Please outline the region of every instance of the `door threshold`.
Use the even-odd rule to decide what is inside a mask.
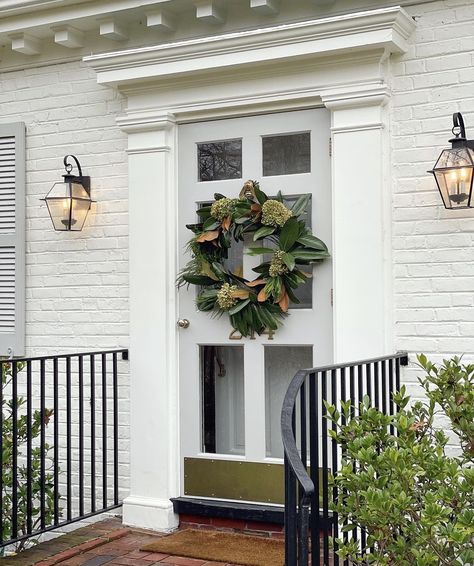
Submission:
[[[171,499],[176,514],[229,519],[267,523],[272,523],[278,525],[284,525],[284,509],[283,505],[271,505],[248,503],[242,503],[237,501],[204,499],[185,497],[184,496]]]

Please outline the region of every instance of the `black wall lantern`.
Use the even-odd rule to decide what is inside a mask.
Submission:
[[[90,176],[83,176],[81,167],[77,158],[73,155],[66,155],[63,160],[66,172],[63,176],[64,181],[55,183],[44,200],[45,200],[55,230],[60,231],[81,231],[83,227],[92,203],[90,192]],[[78,171],[78,175],[72,175],[73,164],[69,163],[69,158],[74,160]]]
[[[427,171],[433,174],[440,192],[445,208],[450,209],[461,209],[474,207],[473,191],[474,155],[474,140],[466,140],[464,121],[460,112],[453,115],[453,126],[452,131],[455,137],[449,140],[453,146],[449,149],[444,149],[441,153],[435,165],[432,170]]]

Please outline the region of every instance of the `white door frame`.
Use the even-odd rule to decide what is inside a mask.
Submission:
[[[97,71],[99,84],[117,87],[128,97],[128,111],[117,122],[128,134],[130,251],[131,490],[123,505],[125,524],[167,531],[178,526],[170,498],[179,495],[179,437],[177,305],[175,282],[177,267],[177,179],[176,144],[178,123],[324,105],[331,110],[332,166],[334,320],[333,341],[336,362],[392,352],[391,319],[391,262],[389,154],[387,58],[392,52],[404,52],[415,24],[402,8],[394,7],[246,32],[85,57],[85,61]]]

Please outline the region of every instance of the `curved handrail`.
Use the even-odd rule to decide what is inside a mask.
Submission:
[[[293,430],[293,415],[296,402],[296,398],[303,383],[307,376],[312,370],[301,370],[296,373],[289,386],[285,395],[281,415],[281,429],[283,446],[287,461],[303,490],[303,501],[306,502],[314,493],[315,487],[301,459],[296,443],[295,436]]]
[[[281,416],[281,429],[284,452],[287,457],[288,462],[303,490],[303,502],[305,502],[314,494],[315,488],[314,484],[301,460],[293,430],[293,414],[298,393],[304,381],[309,374],[317,373],[349,367],[376,363],[390,359],[400,359],[402,365],[408,364],[408,356],[406,352],[400,352],[394,355],[383,356],[350,362],[331,365],[322,366],[315,368],[298,371],[293,378],[288,388],[284,398]]]

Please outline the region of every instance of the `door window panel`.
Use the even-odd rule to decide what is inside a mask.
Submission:
[[[200,347],[201,387],[201,435],[202,452],[209,453],[243,455],[245,451],[244,406],[244,348],[240,346],[224,346],[206,345]]]
[[[198,159],[198,177],[199,181],[212,181],[232,179],[237,179],[242,177],[242,139],[232,139],[220,141],[197,143]]]
[[[280,419],[284,396],[290,382],[298,370],[313,367],[312,346],[265,346],[265,389],[266,453],[267,457],[283,458],[283,445],[281,440]]]
[[[311,151],[310,132],[304,132],[302,133],[297,133],[268,136],[262,137],[263,171],[263,176],[273,176],[306,173],[311,171]]]

